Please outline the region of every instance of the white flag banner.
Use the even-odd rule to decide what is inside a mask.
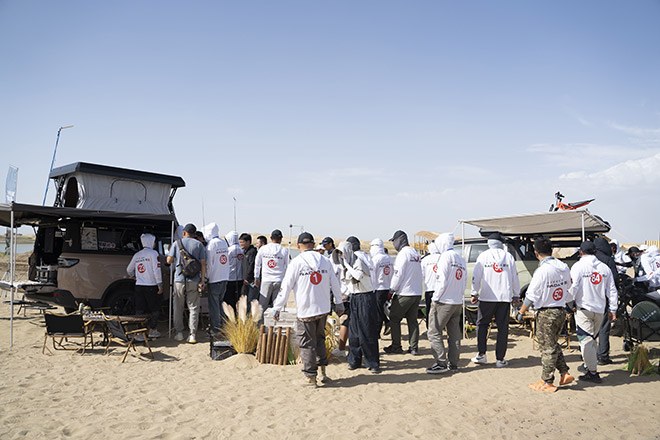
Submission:
[[[8,171],[7,175],[6,182],[5,200],[7,204],[15,202],[16,198],[17,186],[18,172],[18,168],[10,165]]]

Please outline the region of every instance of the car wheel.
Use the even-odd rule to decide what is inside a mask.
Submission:
[[[108,313],[114,315],[134,315],[135,311],[134,292],[129,290],[120,290],[110,294],[104,305],[109,308]]]

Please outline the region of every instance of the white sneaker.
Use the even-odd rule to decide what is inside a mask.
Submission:
[[[182,341],[184,340],[184,336],[182,332],[177,332],[174,338],[177,341]]]
[[[149,338],[159,338],[161,335],[161,333],[156,329],[150,329],[148,335]]]
[[[187,342],[190,344],[196,344],[197,342],[195,335],[191,333],[189,337]]]
[[[487,364],[487,354],[481,355],[478,354],[478,355],[471,359],[472,362],[476,364]]]
[[[508,366],[508,361],[506,360],[497,360],[496,363],[496,368],[503,368]]]
[[[137,334],[133,336],[134,341],[140,342],[144,342],[144,336],[141,332],[140,334]]]

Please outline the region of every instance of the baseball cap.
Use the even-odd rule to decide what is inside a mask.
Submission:
[[[580,251],[584,252],[582,253],[593,255],[596,251],[596,247],[594,243],[590,241],[584,241],[580,246]]]
[[[498,232],[494,232],[488,236],[488,240],[496,240],[502,242],[504,242],[504,239],[502,235]]]
[[[299,244],[303,244],[314,243],[314,239],[312,235],[311,234],[307,232],[302,232],[298,237],[297,243]]]
[[[329,244],[333,244],[334,246],[334,240],[330,237],[326,237],[321,241],[321,245],[325,246],[325,245]]]
[[[631,246],[625,254],[629,256],[634,253],[639,253],[642,251],[636,246]]]
[[[184,231],[189,234],[195,234],[197,230],[196,226],[194,224],[190,223],[188,224],[186,224],[184,228]]]
[[[277,229],[274,229],[271,234],[271,238],[282,238],[283,235],[282,234],[281,230]]]
[[[403,236],[407,236],[405,232],[401,230],[397,230],[393,235],[393,237],[388,241],[393,241],[398,238]]]

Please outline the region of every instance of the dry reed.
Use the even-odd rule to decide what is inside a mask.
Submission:
[[[236,313],[233,308],[223,301],[223,310],[228,319],[226,321],[222,331],[225,337],[231,344],[234,349],[238,353],[254,353],[256,349],[259,338],[259,329],[256,323],[261,319],[262,310],[257,300],[253,300],[250,305],[250,313],[248,313],[247,298],[244,294],[240,298],[237,304],[238,313]]]

